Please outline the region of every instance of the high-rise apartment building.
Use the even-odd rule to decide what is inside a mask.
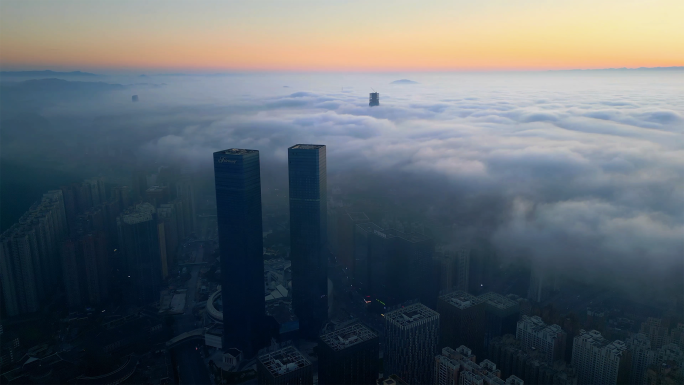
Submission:
[[[112,272],[110,257],[110,246],[106,234],[101,232],[97,232],[92,234],[87,235],[83,238],[84,246],[84,257],[86,261],[86,272],[89,284],[88,288],[90,301],[94,304],[101,302],[109,297],[109,291]]]
[[[313,370],[312,365],[294,346],[289,346],[282,349],[262,355],[257,359],[257,380],[259,384],[287,384],[306,385],[313,384]]]
[[[325,145],[298,144],[288,149],[290,232],[293,308],[300,322],[300,331],[303,336],[310,338],[317,338],[323,323],[327,318],[327,276],[328,254],[326,246],[327,228],[327,190],[326,149]]]
[[[465,345],[472,349],[475,354],[480,356],[484,355],[483,345],[486,327],[486,306],[484,300],[462,291],[455,291],[440,295],[437,306],[437,310],[441,317],[441,346],[456,346]]]
[[[143,203],[122,213],[117,220],[118,228],[122,278],[123,282],[124,298],[132,304],[145,305],[159,300],[159,292],[162,276],[158,229],[154,207],[148,203]]]
[[[655,362],[656,358],[656,353],[650,347],[650,342],[647,336],[641,333],[636,333],[625,340],[625,345],[628,347],[624,354],[624,358],[628,361],[629,369],[629,384],[643,384],[646,379],[647,368]]]
[[[323,335],[319,337],[318,352],[319,384],[324,385],[349,384],[375,384],[378,377],[379,365],[379,338],[373,331],[361,324],[357,323]]]
[[[646,321],[641,324],[640,332],[648,337],[652,349],[658,349],[670,342],[669,326],[668,322],[658,318],[649,317]]]
[[[453,360],[445,356],[440,354],[435,357],[435,371],[434,376],[435,380],[435,384],[440,385],[454,385],[458,384],[458,376],[459,364]]]
[[[385,322],[384,351],[384,372],[396,374],[409,383],[424,384],[433,383],[434,379],[433,362],[439,342],[440,314],[420,303],[413,303],[384,314]]]
[[[166,244],[165,244],[167,260],[167,264],[171,266],[175,264],[176,260],[178,246],[180,241],[178,231],[178,217],[176,214],[176,209],[174,204],[161,204],[157,210],[158,219],[164,222],[164,231]]]
[[[522,316],[521,320],[517,322],[516,337],[520,342],[522,350],[527,351],[535,350],[539,354],[542,361],[551,364],[558,360],[563,360],[564,358],[567,335],[559,325],[547,325],[537,316],[530,317],[526,316]]]
[[[627,370],[623,356],[627,347],[624,342],[618,340],[611,342],[607,340],[596,330],[589,331],[581,330],[579,335],[574,338],[572,357],[572,364],[577,371],[579,384],[617,384],[619,378],[623,378]]]
[[[85,283],[83,279],[85,274],[84,272],[83,255],[78,240],[68,239],[63,244],[61,248],[61,254],[63,277],[66,296],[67,304],[70,309],[77,309],[84,306],[84,297],[83,295]]]
[[[523,381],[519,378],[515,376],[510,376],[505,382],[502,378],[501,372],[495,363],[489,360],[484,360],[479,364],[476,363],[476,357],[468,347],[462,345],[456,349],[448,347],[443,348],[441,354],[435,357],[435,384],[440,385],[500,385],[509,384],[522,385]]]
[[[518,320],[520,317],[520,311],[518,303],[507,297],[494,292],[488,292],[478,297],[485,302],[485,315],[486,320],[484,344],[484,348],[483,352],[487,354],[489,343],[493,338],[507,334],[515,334]]]
[[[181,177],[176,185],[176,197],[183,202],[182,206],[183,210],[184,228],[185,238],[195,231],[197,218],[195,190],[194,185],[194,181],[192,177],[188,175]]]
[[[523,380],[528,384],[538,384],[577,385],[577,376],[574,368],[568,366],[562,361],[557,361],[552,364],[548,364],[539,358],[542,356],[536,350],[528,351],[523,351],[520,346],[520,341],[516,340],[514,335],[506,334],[506,335],[494,338],[489,345],[489,359],[497,364],[497,367],[501,369],[503,379],[512,376],[517,376]]]
[[[63,194],[59,189],[48,192],[23,215],[18,222],[4,232],[0,237],[0,274],[2,285],[3,304],[6,316],[11,316],[38,311],[39,300],[46,298],[61,281],[61,267],[59,255],[59,246],[68,232]]]
[[[467,291],[469,286],[470,254],[470,249],[466,244],[454,249],[441,249],[435,252],[435,260],[438,271],[438,275],[440,282],[440,290],[444,291],[457,290]]]
[[[222,277],[222,292],[224,329],[223,344],[224,348],[238,348],[247,357],[253,357],[262,346],[261,328],[265,319],[265,300],[263,284],[264,271],[263,254],[260,166],[259,152],[255,150],[239,149],[230,149],[213,153],[216,191],[218,231]]]

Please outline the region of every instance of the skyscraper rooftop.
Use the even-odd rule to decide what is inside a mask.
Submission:
[[[293,346],[289,346],[282,349],[260,356],[259,360],[270,373],[274,377],[278,377],[294,371],[312,364]]]
[[[504,310],[516,307],[518,307],[518,303],[509,298],[497,293],[493,292],[490,292],[483,294],[478,297],[490,306],[499,309]]]
[[[220,151],[218,152],[228,155],[240,155],[245,154],[258,152],[258,150],[242,149],[232,148],[226,150]]]
[[[414,303],[414,304],[394,310],[385,314],[386,320],[402,328],[408,328],[428,320],[432,320],[439,317],[439,313],[438,313],[424,305],[420,303]]]
[[[317,149],[324,147],[325,147],[325,145],[307,144],[297,144],[289,148],[294,149],[306,149],[310,150]]]
[[[485,301],[479,297],[470,294],[464,291],[459,290],[445,294],[440,296],[440,298],[449,304],[459,309],[463,310],[482,303]]]
[[[351,325],[321,336],[321,340],[328,345],[335,351],[339,351],[360,343],[377,337],[377,335],[368,328],[360,323]]]

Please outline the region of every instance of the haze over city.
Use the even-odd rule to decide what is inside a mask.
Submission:
[[[299,376],[301,383],[456,383],[477,374],[491,383],[678,383],[684,362],[684,72],[684,4],[680,1],[524,1],[444,2],[158,2],[2,1],[0,5],[0,126],[2,266],[2,381],[9,383],[95,383],[105,374],[115,383],[275,383],[277,376]],[[401,313],[425,322],[412,338],[426,341],[412,358],[401,353],[403,320]],[[591,346],[618,357],[614,368],[599,373],[582,358]],[[353,334],[364,346],[341,348],[334,342]],[[555,342],[545,347],[534,345],[530,336],[552,334]],[[342,364],[346,356],[364,363],[356,373]],[[295,362],[279,375],[276,362]],[[518,368],[503,352],[518,355]],[[460,368],[445,378],[449,364]]]

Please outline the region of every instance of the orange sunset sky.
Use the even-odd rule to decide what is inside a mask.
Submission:
[[[684,66],[684,0],[633,1],[629,0],[582,0],[380,1],[81,1],[23,1],[1,0],[0,5],[0,67],[4,70],[30,69],[97,70],[137,70],[152,69],[162,71],[190,70],[203,71],[237,70],[292,71],[440,71],[463,70],[538,70],[551,69]]]

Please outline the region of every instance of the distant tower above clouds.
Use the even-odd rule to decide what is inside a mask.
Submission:
[[[369,104],[369,106],[373,107],[374,106],[379,106],[379,93],[377,92],[372,92],[374,93],[370,93]]]

